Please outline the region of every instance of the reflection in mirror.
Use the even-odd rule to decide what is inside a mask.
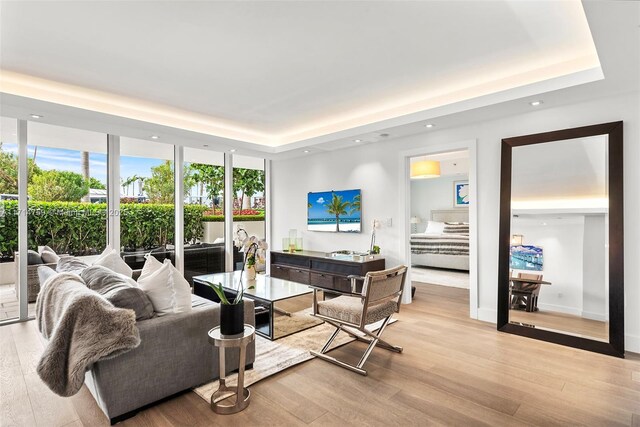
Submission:
[[[513,147],[512,155],[509,323],[608,342],[609,338],[608,233],[609,212],[608,187],[608,145],[607,134],[589,137]]]

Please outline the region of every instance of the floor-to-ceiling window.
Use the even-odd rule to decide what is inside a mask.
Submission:
[[[107,138],[105,134],[29,121],[27,129],[28,144],[27,149],[30,171],[27,187],[28,197],[28,250],[27,294],[29,305],[29,316],[34,315],[35,301],[40,288],[37,276],[37,263],[55,265],[38,256],[46,245],[58,254],[67,254],[84,258],[88,262],[101,253],[107,245]]]
[[[144,264],[144,254],[151,252],[155,256],[161,260],[168,259],[175,262],[174,240],[175,236],[175,225],[174,202],[175,198],[174,177],[174,146],[153,141],[121,137],[120,142],[120,242],[123,259],[134,269],[142,268]]]
[[[189,279],[194,275],[225,271],[226,262],[225,239],[233,240],[233,236],[225,236],[226,222],[231,221],[251,235],[263,240],[266,236],[265,217],[265,160],[260,158],[233,156],[233,188],[225,189],[225,155],[220,152],[193,148],[176,149],[174,145],[151,140],[116,137],[115,151],[109,151],[109,137],[104,134],[42,123],[37,120],[21,121],[2,117],[0,148],[0,321],[33,316],[39,288],[33,281],[37,277],[38,253],[47,245],[57,253],[81,257],[90,264],[113,241],[109,241],[111,223],[107,216],[109,202],[120,201],[116,224],[120,229],[118,249],[131,268],[141,268],[144,263],[144,254],[151,252],[158,258],[176,261],[175,172],[175,158],[182,159],[184,215],[183,232],[185,276]],[[20,240],[29,248],[27,274],[18,279],[17,254]],[[25,198],[26,240],[19,239],[19,191],[29,195]],[[26,152],[27,180],[18,182],[20,146]],[[241,268],[243,255],[234,247],[233,268]],[[225,216],[225,193],[233,205],[233,219]],[[27,295],[28,310],[20,314],[20,290]],[[18,128],[27,130],[21,146],[18,141]],[[119,181],[118,191],[108,191],[108,185]]]
[[[17,123],[16,119],[1,117],[0,122],[0,321],[13,319],[19,317],[19,296],[17,282],[17,265],[15,261],[15,254],[18,250],[18,160]]]
[[[225,170],[223,153],[186,147],[184,151],[184,185],[185,189],[184,208],[184,273],[189,283],[194,275],[225,272],[225,250],[224,177]]]
[[[266,205],[265,188],[265,162],[262,158],[234,155],[233,160],[233,214],[234,230],[240,228],[246,231],[248,236],[254,236],[259,239],[266,239],[265,212]],[[238,269],[241,265],[234,264],[234,268]]]

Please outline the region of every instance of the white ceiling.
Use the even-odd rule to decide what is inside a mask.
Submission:
[[[604,199],[608,198],[607,189],[607,155],[608,147],[606,134],[592,137],[515,147],[512,151],[512,200],[517,202],[524,201],[541,201],[575,199]]]
[[[461,111],[602,78],[600,63],[580,1],[332,2],[194,2],[180,1],[150,2],[122,1],[116,2],[2,1],[0,56],[3,93],[80,108],[167,128],[167,134],[174,128],[220,137],[219,143],[251,148],[256,145],[293,149],[305,144],[329,142],[348,135],[424,120],[434,115]]]

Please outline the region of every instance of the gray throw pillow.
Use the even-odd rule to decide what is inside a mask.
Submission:
[[[79,274],[85,269],[90,266],[88,264],[78,258],[70,256],[62,256],[58,261],[56,269],[57,272],[69,272]]]
[[[58,262],[60,258],[53,249],[48,246],[39,246],[38,251],[42,259],[43,263],[56,263]]]
[[[35,265],[42,264],[43,262],[41,256],[37,252],[32,250],[28,250],[27,264],[30,265]]]
[[[48,266],[43,266],[37,267],[39,282],[41,285],[45,283],[48,278],[56,274],[57,274],[55,270]]]
[[[90,289],[102,295],[116,307],[134,310],[137,321],[153,318],[154,314],[153,306],[150,300],[143,290],[131,284],[132,279],[99,265],[94,265],[83,270],[80,275]]]

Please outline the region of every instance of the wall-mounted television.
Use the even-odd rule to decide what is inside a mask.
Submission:
[[[361,189],[350,190],[315,192],[308,193],[308,230],[313,231],[342,232],[355,233],[361,232]]]
[[[543,271],[543,250],[541,247],[532,245],[511,245],[510,252],[510,268],[516,270],[520,270]]]

